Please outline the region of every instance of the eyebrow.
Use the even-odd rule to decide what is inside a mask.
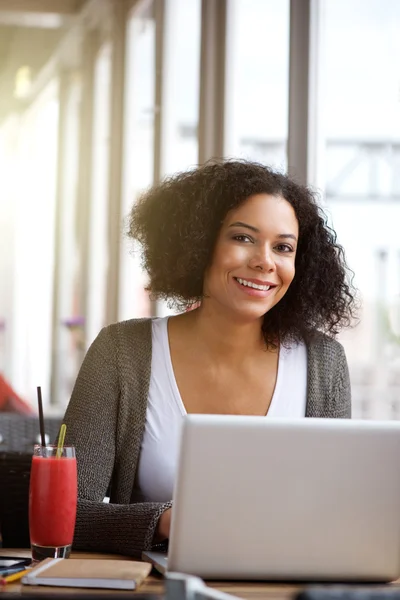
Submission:
[[[260,233],[259,229],[251,225],[239,221],[234,223],[233,223],[228,227],[241,227],[246,228],[256,233]],[[277,237],[280,239],[292,239],[296,241],[297,241],[297,237],[293,234],[279,234]]]

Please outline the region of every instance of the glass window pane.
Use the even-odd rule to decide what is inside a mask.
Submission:
[[[60,251],[56,267],[60,275],[58,297],[58,304],[55,308],[57,317],[54,334],[52,386],[52,402],[62,407],[67,406],[82,358],[81,327],[74,325],[79,323],[81,314],[77,304],[79,263],[79,252],[76,227],[77,221],[77,199],[79,171],[79,152],[81,104],[82,89],[80,76],[76,75],[69,77],[69,85],[62,100],[65,104],[64,111],[64,136],[62,140],[64,161],[62,167],[63,171],[59,202],[60,220],[62,225],[60,233]]]
[[[200,71],[201,17],[201,0],[168,0],[165,4],[165,39],[163,93],[163,175],[181,171],[198,164],[198,137],[197,133],[199,105]]]
[[[355,271],[355,283],[361,292],[363,304],[360,326],[343,335],[351,372],[355,416],[378,418],[400,418],[400,240],[397,229],[400,219],[400,104],[399,100],[400,80],[400,4],[395,0],[326,0],[321,24],[324,34],[321,39],[324,62],[322,70],[324,95],[322,104],[321,127],[325,140],[324,170],[326,201],[339,241],[345,248],[350,266]]]
[[[14,261],[10,285],[13,295],[13,312],[10,324],[10,343],[9,350],[11,359],[10,378],[11,384],[23,398],[35,402],[36,385],[42,385],[44,403],[49,404],[50,394],[54,259],[56,190],[56,181],[58,146],[57,142],[59,109],[57,80],[52,80],[21,116],[19,131],[19,145],[16,159],[18,176],[13,183],[16,203],[15,216],[15,236]]]
[[[269,164],[282,169],[286,169],[286,145],[288,126],[289,18],[289,0],[232,0],[228,3],[229,13],[228,50],[227,55],[228,67],[227,90],[227,127],[226,154],[235,157],[239,156]]]
[[[164,19],[163,91],[162,118],[162,177],[192,168],[198,164],[198,125],[200,82],[201,15],[201,0],[168,0],[164,5],[165,14]],[[163,301],[158,301],[156,311],[158,316],[165,316],[176,312]]]
[[[125,128],[124,171],[122,212],[126,218],[132,204],[142,191],[153,183],[154,163],[155,67],[155,39],[156,30],[152,4],[146,4],[143,10],[135,9],[128,22],[126,68]],[[132,242],[124,238],[121,250],[121,261],[119,307],[119,319],[149,316],[151,311],[148,295],[144,288],[147,282],[146,276],[141,269],[139,252],[132,248]]]
[[[109,151],[110,123],[111,58],[111,44],[106,44],[100,50],[96,61],[94,79],[94,92],[93,137],[92,142],[93,154],[92,177],[92,194],[90,212],[88,293],[88,308],[86,316],[86,345],[89,346],[105,323],[105,314],[107,290],[108,244],[108,179]]]

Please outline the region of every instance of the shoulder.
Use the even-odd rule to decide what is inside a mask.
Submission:
[[[318,331],[316,331],[306,345],[307,347],[308,354],[318,361],[331,361],[337,359],[341,359],[346,356],[344,349],[341,343],[334,339]]]
[[[129,335],[133,333],[139,335],[151,330],[151,326],[154,319],[152,318],[138,318],[136,319],[131,319],[114,323],[104,327],[102,331],[105,331],[114,336],[122,336]]]
[[[307,341],[301,340],[292,345],[287,348],[287,354],[294,355],[307,354],[308,362],[312,365],[321,366],[330,366],[337,361],[345,360],[345,352],[343,346],[336,340],[316,330]]]
[[[103,328],[98,335],[95,341],[101,341],[107,344],[127,345],[131,345],[135,343],[151,342],[151,333],[153,318],[141,318],[139,319],[133,319],[117,322],[109,325]]]
[[[99,333],[91,345],[89,353],[101,354],[105,358],[109,359],[113,357],[119,366],[125,363],[143,359],[147,361],[151,359],[152,325],[153,318],[143,318],[141,319],[132,319],[111,324],[103,328]]]

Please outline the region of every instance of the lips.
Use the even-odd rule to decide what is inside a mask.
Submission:
[[[271,294],[276,286],[276,284],[255,279],[246,279],[238,277],[234,277],[233,279],[240,290],[246,294],[252,296],[260,298],[264,298]]]
[[[276,284],[272,283],[272,282],[255,279],[235,277],[234,279],[241,285],[244,287],[249,287],[254,289],[258,289],[263,291],[267,291],[271,288],[276,287]]]

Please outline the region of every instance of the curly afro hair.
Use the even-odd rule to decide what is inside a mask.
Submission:
[[[179,309],[186,309],[202,299],[204,274],[212,259],[214,247],[222,224],[229,211],[236,208],[252,195],[263,193],[281,196],[293,206],[299,224],[299,237],[295,262],[296,272],[288,291],[278,304],[265,314],[262,329],[267,345],[275,346],[277,339],[282,343],[310,339],[317,329],[333,337],[340,329],[351,325],[355,309],[355,298],[342,247],[336,243],[336,233],[327,226],[327,220],[311,191],[288,177],[261,164],[242,160],[226,160],[207,163],[197,169],[172,176],[145,192],[134,205],[130,213],[128,235],[141,244],[143,253],[142,263],[149,276],[149,290],[153,298],[163,299]]]

